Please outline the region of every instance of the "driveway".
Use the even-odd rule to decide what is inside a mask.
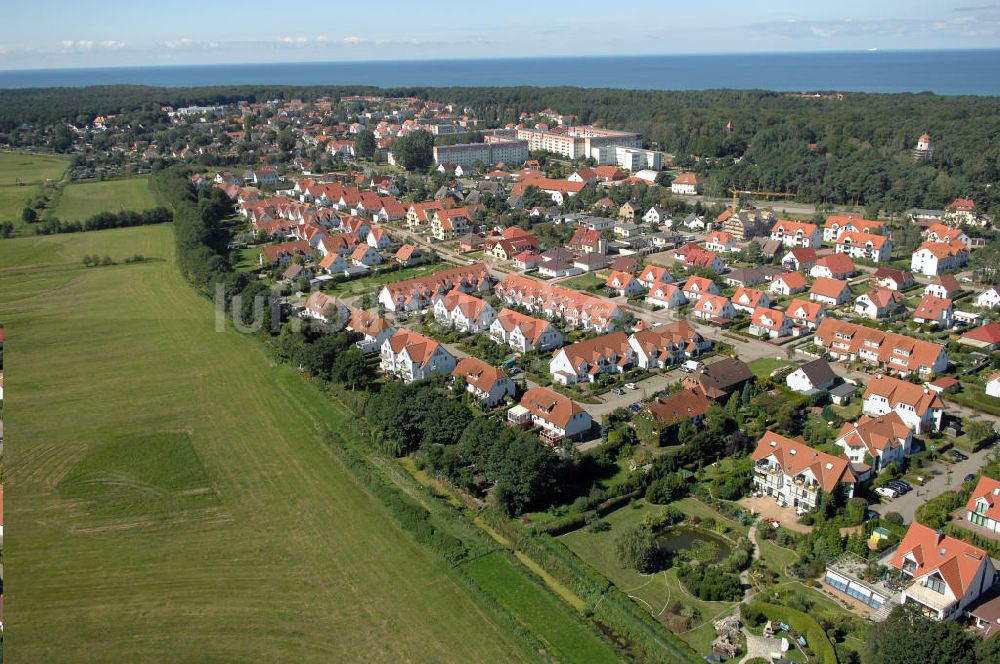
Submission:
[[[934,464],[933,468],[942,472],[938,475],[932,475],[925,484],[904,495],[880,504],[874,504],[869,507],[880,514],[895,512],[900,513],[906,522],[912,522],[917,508],[930,499],[950,490],[956,490],[960,488],[962,481],[966,475],[976,473],[984,466],[993,450],[993,444],[974,453],[968,454],[969,460],[953,464],[949,464],[941,462]]]

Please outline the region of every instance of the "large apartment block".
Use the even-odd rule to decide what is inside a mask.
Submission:
[[[451,145],[447,146],[433,146],[434,163],[439,164],[446,163],[464,167],[473,166],[477,161],[490,166],[501,162],[511,165],[519,165],[525,162],[529,157],[528,141],[522,140],[506,140],[502,141]]]
[[[522,128],[517,131],[517,139],[527,141],[529,150],[544,150],[562,155],[571,159],[597,157],[594,151],[612,147],[642,148],[642,136],[637,133],[606,129],[585,125],[586,126],[571,127],[563,131],[553,131],[540,129]],[[607,159],[606,163],[615,163]]]

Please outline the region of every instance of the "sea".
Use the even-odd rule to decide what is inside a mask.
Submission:
[[[576,86],[594,88],[689,90],[728,88],[810,92],[819,91],[870,92],[875,93],[930,92],[940,95],[971,95],[1000,96],[1000,49],[981,50],[937,50],[685,55],[429,60],[239,64],[14,70],[0,70],[0,88],[65,87],[117,84],[134,84],[168,87],[255,84],[312,85],[368,85],[381,87],[512,86]]]

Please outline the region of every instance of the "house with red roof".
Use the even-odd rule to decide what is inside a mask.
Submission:
[[[967,511],[966,520],[970,523],[986,530],[1000,537],[1000,482],[992,478],[982,475],[972,492],[966,506]]]
[[[810,269],[810,276],[815,279],[821,277],[835,279],[845,280],[854,275],[857,271],[853,260],[848,256],[844,254],[831,254],[817,260],[816,264]]]
[[[568,250],[580,253],[592,253],[607,254],[607,241],[600,230],[592,230],[581,227],[576,230],[567,245]]]
[[[580,382],[594,382],[602,373],[620,374],[633,365],[633,353],[628,341],[627,335],[623,332],[613,332],[597,337],[565,346],[554,353],[549,364],[549,370],[555,382],[565,385],[570,385]]]
[[[747,287],[740,287],[734,294],[731,299],[733,307],[739,311],[753,314],[755,310],[760,307],[770,307],[770,299],[765,291]]]
[[[847,422],[843,424],[834,442],[844,450],[844,454],[853,464],[869,466],[876,473],[890,463],[896,463],[901,466],[906,456],[910,454],[913,435],[912,428],[904,422],[897,413],[891,412],[885,415],[874,417],[863,415],[855,422]]]
[[[924,289],[924,294],[940,298],[954,299],[962,292],[962,288],[957,278],[953,275],[947,274],[936,276]]]
[[[948,328],[952,327],[954,320],[954,308],[951,299],[945,298],[940,298],[929,294],[925,294],[917,306],[914,313],[913,320],[919,324],[936,325],[944,328]]]
[[[969,236],[960,229],[941,223],[935,223],[928,227],[924,233],[926,239],[934,242],[949,243],[956,240],[961,242],[969,247],[971,243]]]
[[[295,256],[307,257],[311,255],[312,248],[309,243],[303,240],[297,240],[295,241],[272,245],[263,246],[259,255],[259,265],[262,267],[272,266],[276,264],[283,266],[288,264]]]
[[[615,295],[625,297],[642,293],[645,289],[640,280],[628,272],[620,272],[614,271],[609,276],[604,286]]]
[[[914,580],[901,592],[901,603],[915,603],[926,616],[939,620],[950,620],[960,617],[965,609],[992,587],[996,573],[991,560],[984,550],[918,523],[913,522],[891,560],[892,566]]]
[[[590,431],[592,424],[592,419],[586,411],[570,399],[544,387],[535,387],[526,391],[517,406],[508,411],[508,421],[518,424],[526,421],[543,429],[542,440],[553,445],[563,438],[575,439]]]
[[[675,177],[671,184],[671,193],[679,195],[696,195],[701,192],[703,185],[703,181],[696,173],[684,172]]]
[[[863,413],[873,417],[882,416],[895,411],[905,423],[914,429],[915,433],[919,434],[929,431],[940,431],[944,408],[944,404],[939,393],[925,386],[878,373],[868,381],[863,398]]]
[[[754,461],[753,478],[755,488],[766,495],[774,497],[779,505],[793,507],[808,511],[816,507],[820,491],[827,493],[841,492],[847,498],[852,497],[856,480],[846,457],[830,455],[808,446],[801,438],[791,439],[768,430],[759,440],[752,457]]]
[[[997,398],[1000,398],[1000,372],[996,372],[987,378],[985,389],[985,393],[989,396]]]
[[[752,311],[749,333],[754,335],[773,339],[790,335],[792,331],[792,321],[783,312],[765,307],[758,307]]]
[[[672,277],[665,267],[654,265],[647,265],[642,271],[638,278],[641,284],[647,289],[651,289],[661,284],[672,283]]]
[[[706,277],[694,276],[690,276],[681,289],[686,299],[690,302],[696,302],[705,295],[721,295],[721,291],[713,280]]]
[[[439,374],[453,372],[457,359],[438,341],[406,329],[400,329],[384,341],[380,349],[380,365],[383,373],[410,382],[424,379]]]
[[[856,298],[854,304],[854,311],[864,317],[875,320],[887,317],[899,312],[904,308],[904,297],[902,293],[886,288],[878,287],[865,292]]]
[[[822,277],[815,280],[809,292],[810,299],[823,304],[831,306],[838,306],[851,300],[852,294],[847,282],[841,280]]]
[[[373,247],[365,243],[360,243],[354,249],[351,255],[350,259],[353,264],[359,266],[372,267],[382,263],[382,258],[378,251]]]
[[[728,298],[720,295],[708,294],[703,294],[692,307],[692,312],[695,317],[704,320],[724,325],[732,321],[736,317],[737,312]]]
[[[628,340],[635,364],[643,369],[652,369],[666,367],[697,356],[711,348],[713,342],[704,338],[689,321],[681,320],[646,328],[633,332]]]
[[[498,315],[488,302],[458,290],[453,290],[448,293],[437,297],[434,302],[433,311],[435,319],[439,322],[464,332],[482,332],[488,330]]]
[[[503,402],[506,397],[513,398],[516,392],[515,384],[503,370],[492,366],[483,361],[473,357],[466,357],[457,361],[455,368],[452,372],[453,384],[457,386],[464,385],[464,389],[480,400],[486,407],[493,407]]]
[[[563,342],[563,334],[551,322],[526,315],[508,308],[503,308],[490,327],[490,337],[495,343],[508,345],[515,350],[522,353],[535,350],[542,351],[549,350],[561,346]]]
[[[700,423],[704,419],[711,403],[702,391],[698,389],[684,389],[664,397],[658,398],[647,406],[646,412],[651,419],[665,427],[660,433],[661,441],[669,429],[684,422]]]
[[[976,224],[980,222],[977,212],[976,204],[974,200],[965,198],[957,198],[946,206],[945,214],[943,220],[947,223],[955,225],[970,224]]]
[[[724,231],[715,231],[707,235],[705,242],[705,249],[711,251],[719,253],[727,253],[735,250],[735,238],[730,234]]]
[[[845,254],[853,258],[862,259],[878,263],[891,260],[892,246],[891,240],[886,236],[854,231],[847,231],[840,234],[836,241],[835,250],[836,254]]]
[[[768,290],[773,294],[780,295],[791,295],[803,292],[808,289],[808,284],[802,272],[794,271],[777,276],[772,280]]]
[[[402,245],[396,252],[393,257],[396,262],[404,266],[409,266],[420,260],[421,256],[420,251],[413,245],[408,243]]]
[[[789,303],[785,310],[785,314],[791,321],[794,326],[814,330],[818,327],[826,315],[825,309],[820,303],[799,298],[795,298]]]
[[[994,350],[1000,349],[1000,323],[992,321],[980,327],[965,333],[959,339],[959,343],[979,348]]]
[[[835,243],[844,232],[858,232],[872,234],[884,234],[886,230],[886,223],[881,221],[864,219],[854,213],[843,215],[832,215],[826,218],[823,227],[823,241],[831,243]]]
[[[967,263],[969,256],[969,250],[962,241],[954,240],[948,243],[928,241],[921,244],[911,257],[911,271],[922,274],[928,276],[935,276],[944,272],[956,270]]]
[[[360,334],[363,338],[355,344],[363,353],[371,353],[379,351],[384,341],[395,333],[397,329],[377,313],[357,309],[351,313],[346,326],[348,330]]]
[[[878,268],[873,275],[872,279],[877,286],[895,291],[904,290],[914,284],[913,274],[907,271],[890,268]]]
[[[821,247],[821,234],[816,224],[780,219],[772,226],[770,238],[779,241],[786,247]]]
[[[941,344],[893,332],[885,331],[825,316],[815,332],[815,344],[826,351],[833,359],[850,361],[859,360],[871,366],[903,376],[914,374],[923,376],[944,371],[949,365],[946,348]]]
[[[818,257],[815,249],[811,247],[797,247],[788,251],[781,259],[781,265],[785,268],[792,271],[809,270],[816,264]]]
[[[315,291],[308,297],[303,310],[303,315],[308,318],[331,324],[346,322],[350,314],[350,310],[344,302],[321,291]]]
[[[688,302],[687,298],[681,288],[675,284],[671,283],[662,283],[652,287],[646,295],[645,302],[655,307],[659,307],[668,309],[681,307]]]

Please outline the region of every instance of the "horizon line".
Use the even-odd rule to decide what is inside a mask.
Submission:
[[[677,57],[737,57],[779,55],[813,55],[907,53],[963,53],[1000,51],[1000,47],[982,48],[949,48],[885,49],[874,47],[850,49],[754,51],[732,52],[593,54],[579,54],[479,57],[458,58],[452,57],[363,59],[343,60],[322,59],[318,60],[260,61],[248,61],[204,63],[143,64],[49,67],[7,68],[0,66],[0,73],[13,73],[139,69],[202,68],[226,66],[272,66],[334,64],[357,64],[427,62],[481,62],[586,59],[611,59]]]

